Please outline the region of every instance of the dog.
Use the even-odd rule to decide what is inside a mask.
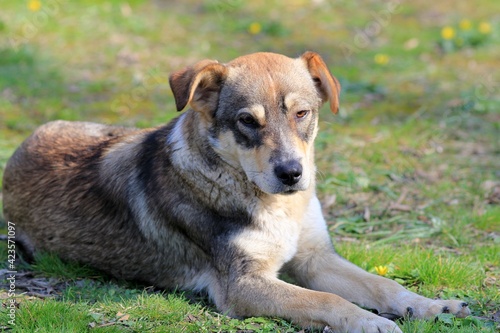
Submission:
[[[124,128],[84,122],[54,121],[40,127],[20,146],[7,163],[3,183],[4,216],[16,225],[18,242],[31,257],[38,251],[53,252],[63,259],[83,263],[122,279],[139,281],[161,288],[206,291],[220,312],[235,317],[266,316],[282,317],[305,327],[329,326],[336,332],[401,332],[397,325],[386,317],[430,318],[441,313],[451,313],[463,318],[470,313],[467,303],[454,300],[432,300],[410,292],[393,280],[368,273],[339,256],[334,250],[315,190],[314,140],[318,130],[319,109],[326,102],[335,114],[339,106],[340,85],[318,53],[308,51],[296,59],[272,53],[256,53],[240,57],[225,64],[210,60],[204,60],[172,74],[169,79],[178,112],[190,105],[188,110],[166,125],[151,129]],[[286,283],[277,277],[285,271],[297,284]]]

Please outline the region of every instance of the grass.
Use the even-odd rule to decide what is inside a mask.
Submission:
[[[27,1],[4,3],[0,15],[0,175],[12,151],[38,126],[53,119],[82,120],[145,127],[163,124],[177,115],[167,79],[169,72],[208,57],[226,61],[242,54],[259,51],[273,51],[295,56],[308,49],[321,53],[343,86],[341,111],[336,117],[323,110],[317,143],[318,193],[338,252],[370,272],[376,272],[376,267],[387,267],[386,276],[428,297],[460,298],[468,301],[474,316],[457,320],[443,314],[435,321],[407,321],[398,323],[405,332],[495,332],[498,328],[500,253],[500,104],[498,86],[500,23],[494,13],[500,12],[500,3],[486,0],[472,3],[433,2],[422,0],[406,3],[362,1],[283,2],[207,0],[202,2],[99,1],[91,0],[76,2],[41,0],[39,10],[29,10]],[[300,329],[279,318],[231,319],[217,312],[203,296],[177,292],[160,291],[112,279],[79,264],[62,262],[55,256],[44,254],[32,265],[18,263],[19,281],[27,286],[18,292],[16,299],[16,326],[9,325],[9,286],[3,283],[0,296],[4,305],[0,310],[0,331],[23,332],[296,332]],[[440,35],[447,25],[473,45],[462,45],[455,39],[451,48]],[[0,242],[1,268],[7,268],[7,243]],[[476,43],[479,26],[489,23],[491,30]],[[459,31],[462,19],[470,20],[473,32]],[[6,234],[5,222],[0,215],[0,228]]]

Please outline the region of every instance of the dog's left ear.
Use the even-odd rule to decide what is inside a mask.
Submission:
[[[311,75],[322,98],[323,102],[329,101],[331,111],[336,114],[339,108],[339,96],[341,88],[338,81],[329,71],[327,66],[319,54],[307,50],[301,57],[305,62],[308,69]]]
[[[214,60],[203,60],[194,65],[173,73],[169,78],[169,83],[174,95],[177,110],[182,111],[188,103],[195,111],[201,112],[207,115],[212,113],[217,108],[220,90],[224,81],[227,76],[227,68],[223,65]]]

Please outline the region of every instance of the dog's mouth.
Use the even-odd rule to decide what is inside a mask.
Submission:
[[[285,190],[285,191],[281,193],[285,195],[290,195],[294,194],[298,192],[298,190],[290,189],[289,190]]]
[[[270,194],[284,195],[289,196],[287,195],[292,195],[300,191],[302,190],[300,189],[299,189],[291,187],[285,188],[286,189],[280,188],[266,189],[261,187],[256,181],[252,180],[252,184],[259,190],[265,193]]]

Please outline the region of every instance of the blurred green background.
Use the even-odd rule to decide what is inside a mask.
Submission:
[[[225,62],[240,55],[260,51],[276,52],[295,57],[307,50],[319,52],[342,85],[340,113],[334,117],[325,107],[322,114],[317,142],[318,191],[333,239],[345,241],[337,247],[343,255],[370,271],[387,264],[389,276],[430,297],[458,295],[469,300],[475,315],[490,316],[498,309],[500,218],[500,3],[496,1],[302,0],[278,1],[209,0],[166,1],[29,0],[17,1],[0,0],[0,177],[8,158],[14,150],[37,126],[54,119],[81,120],[142,127],[162,125],[178,115],[168,84],[168,74],[207,57]],[[457,269],[461,274],[436,273],[442,266],[441,255],[451,256],[450,269]],[[431,272],[432,280],[423,279],[426,264],[437,268]],[[235,321],[233,329],[247,325]],[[416,263],[426,263],[415,271]],[[418,324],[408,324],[417,332]],[[84,328],[90,318],[82,319]],[[420,331],[434,332],[432,327]],[[46,268],[40,274],[50,275]]]
[[[3,1],[0,12],[0,104],[2,151],[18,141],[37,125],[53,119],[82,119],[141,126],[163,123],[175,115],[172,97],[166,80],[170,72],[205,58],[227,61],[242,54],[259,51],[270,51],[296,56],[307,50],[319,52],[344,85],[341,119],[359,115],[378,122],[390,114],[405,117],[418,111],[422,113],[436,112],[443,116],[459,116],[465,112],[490,112],[492,99],[498,101],[498,71],[499,61],[498,18],[500,6],[496,1],[465,2],[447,1],[345,1],[323,0],[262,1],[224,0],[187,1],[97,1],[32,0],[28,1]]]

